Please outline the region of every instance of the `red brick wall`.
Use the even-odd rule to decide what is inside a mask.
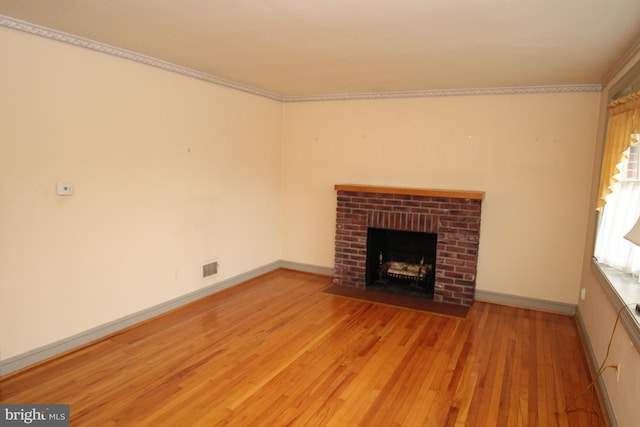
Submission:
[[[337,204],[335,250],[334,284],[361,288],[365,287],[367,227],[434,233],[438,235],[434,301],[470,306],[474,298],[481,214],[481,200],[459,198],[344,191],[338,191]]]

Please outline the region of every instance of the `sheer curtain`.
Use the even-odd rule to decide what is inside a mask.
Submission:
[[[640,274],[640,248],[622,237],[631,229],[640,215],[640,181],[618,181],[611,188],[612,192],[606,197],[606,204],[603,209],[598,230],[594,255],[600,263],[620,269],[625,272],[636,276]]]

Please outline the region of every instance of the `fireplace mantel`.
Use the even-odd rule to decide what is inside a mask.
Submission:
[[[480,191],[451,190],[437,189],[426,189],[377,186],[363,185],[337,184],[334,190],[341,191],[367,193],[390,194],[409,195],[429,197],[442,197],[456,199],[462,199],[483,200],[485,193]]]

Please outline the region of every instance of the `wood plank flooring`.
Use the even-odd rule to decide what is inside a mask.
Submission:
[[[594,391],[590,390],[573,402],[591,380],[573,317],[476,302],[465,319],[451,317],[322,293],[332,283],[329,277],[285,270],[279,270],[213,295],[38,366],[0,379],[0,403],[70,403],[71,426],[424,426],[606,426]]]

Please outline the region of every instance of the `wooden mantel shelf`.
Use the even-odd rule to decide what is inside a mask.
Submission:
[[[361,185],[337,184],[334,189],[338,191],[359,192],[371,193],[394,194],[411,195],[433,197],[441,197],[465,199],[483,200],[485,193],[480,191],[431,189],[407,188]]]

